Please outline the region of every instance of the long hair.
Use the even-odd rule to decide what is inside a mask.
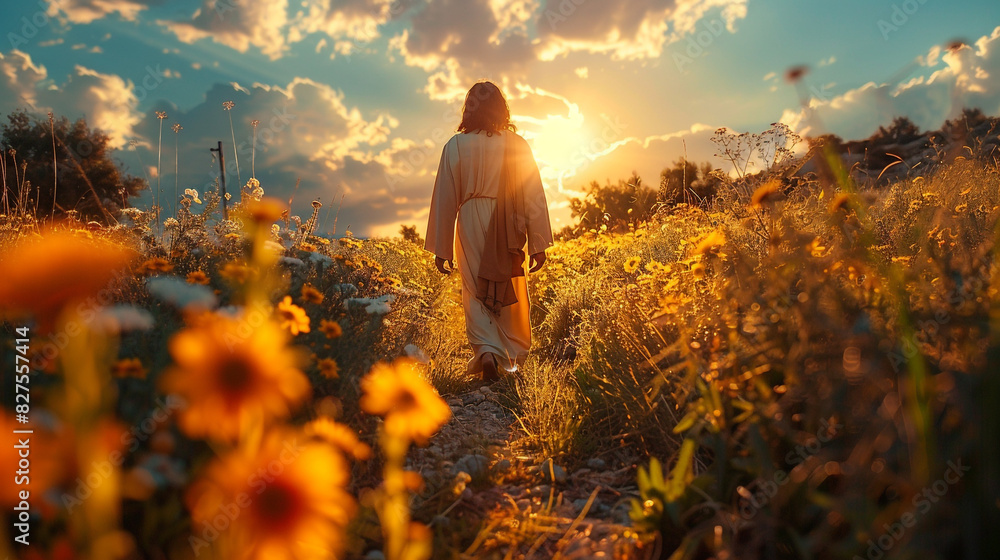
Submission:
[[[489,81],[482,81],[473,85],[469,91],[464,102],[461,122],[458,127],[458,132],[465,133],[484,131],[489,135],[505,130],[516,132],[516,126],[511,122],[509,108],[501,90],[493,83]]]

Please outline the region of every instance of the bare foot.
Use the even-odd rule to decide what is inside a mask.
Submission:
[[[492,353],[488,352],[482,356],[483,365],[482,380],[486,382],[492,382],[499,379],[498,367],[495,355]]]

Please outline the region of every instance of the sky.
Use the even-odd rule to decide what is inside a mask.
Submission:
[[[323,203],[320,232],[329,235],[335,222],[360,236],[395,235],[403,223],[424,230],[440,152],[458,125],[463,96],[478,79],[493,79],[507,94],[515,125],[532,147],[546,187],[554,229],[571,224],[568,203],[592,181],[618,181],[636,171],[646,184],[657,186],[660,170],[682,157],[726,169],[710,139],[718,128],[759,133],[780,120],[802,136],[833,133],[847,139],[863,139],[898,116],[908,116],[923,129],[934,129],[967,106],[1000,115],[1000,3],[995,0],[618,0],[3,0],[5,18],[0,26],[0,114],[20,109],[82,119],[107,133],[125,170],[150,181],[151,188],[133,203],[146,208],[158,199],[171,214],[177,189],[211,190],[220,172],[210,149],[223,141],[230,193],[253,175],[268,195],[291,201],[293,213],[307,217],[316,198]],[[798,85],[784,79],[789,68],[808,69]]]

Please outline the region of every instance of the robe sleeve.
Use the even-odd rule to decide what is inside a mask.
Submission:
[[[457,143],[453,137],[444,147],[434,185],[426,233],[425,250],[432,252],[438,257],[448,260],[453,260],[455,227],[455,223],[459,207],[460,189],[457,170],[458,158],[457,153],[453,154],[453,150],[457,151]]]
[[[518,142],[520,146],[518,167],[522,175],[522,180],[527,230],[527,246],[529,255],[540,253],[553,244],[553,238],[548,210],[548,206],[538,167],[530,148],[526,141],[522,139]]]

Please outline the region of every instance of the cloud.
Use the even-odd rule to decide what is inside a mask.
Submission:
[[[464,96],[470,84],[480,78],[491,78],[505,86],[511,86],[525,75],[526,64],[535,59],[533,41],[525,34],[528,17],[536,7],[534,2],[514,0],[442,0],[424,5],[423,9],[408,14],[411,26],[390,40],[390,49],[400,54],[407,65],[421,68],[429,74],[427,83],[423,90],[431,99],[456,100]]]
[[[370,42],[380,37],[379,27],[389,21],[394,9],[392,0],[313,0],[303,3],[302,9],[297,12],[289,29],[289,42],[298,42],[311,33],[323,33],[336,41],[343,39],[365,43]]]
[[[203,0],[202,6],[188,20],[160,20],[156,22],[173,33],[183,42],[191,43],[207,38],[243,53],[254,47],[273,60],[283,57],[292,45],[315,33],[325,34],[316,47],[317,52],[327,44],[326,37],[332,39],[337,54],[349,54],[357,43],[368,43],[380,37],[380,26],[391,19],[393,8],[392,0],[308,0],[291,4],[286,0],[259,1],[255,0]]]
[[[0,96],[0,111],[8,113],[19,108],[26,108],[36,113],[54,112],[72,118],[85,117],[90,127],[100,129],[109,135],[111,147],[119,148],[125,145],[127,139],[134,134],[134,129],[141,117],[136,108],[138,102],[132,82],[124,80],[117,75],[101,73],[77,64],[73,73],[63,84],[55,84],[48,77],[46,67],[32,63],[31,56],[16,50],[5,54],[0,53],[0,73],[2,77],[0,88],[4,94]]]
[[[30,55],[18,50],[13,50],[5,55],[0,52],[0,83],[7,95],[0,96],[0,105],[6,113],[18,107],[37,105],[37,85],[46,79],[47,72],[44,66],[36,65],[32,62]]]
[[[604,54],[614,59],[643,59],[659,57],[665,45],[695,31],[696,25],[711,14],[719,14],[713,21],[720,33],[727,29],[734,31],[736,22],[745,17],[747,0],[695,0],[687,3],[674,0],[628,0],[620,2],[584,2],[561,0],[440,0],[407,10],[404,14],[410,24],[390,40],[390,51],[400,54],[407,65],[423,69],[429,76],[423,91],[432,99],[453,101],[460,99],[471,83],[480,78],[491,78],[507,89],[526,80],[536,61],[546,62],[576,51]]]
[[[989,35],[982,37],[970,44],[952,50],[933,47],[926,55],[918,58],[918,67],[924,73],[900,84],[881,84],[869,83],[828,99],[818,96],[811,98],[808,108],[787,109],[781,119],[801,135],[814,135],[832,133],[848,139],[858,139],[868,137],[880,126],[888,125],[896,117],[905,115],[923,129],[938,129],[945,120],[959,116],[963,108],[978,108],[989,114],[1000,114],[1000,26]]]
[[[141,12],[151,6],[162,4],[164,0],[48,0],[47,15],[52,16],[60,16],[73,23],[82,24],[89,24],[96,20],[101,19],[113,13],[117,13],[125,20],[134,21]]]
[[[546,0],[538,15],[537,27],[540,40],[539,59],[548,60],[576,51],[606,54],[613,59],[640,59],[657,58],[662,54],[664,46],[696,31],[696,26],[710,14],[718,12],[720,19],[714,20],[722,31],[722,26],[734,33],[737,21],[746,17],[748,0],[625,0],[617,2],[568,2],[564,0]]]
[[[157,23],[175,34],[181,42],[192,43],[207,38],[244,54],[252,45],[273,60],[282,57],[288,49],[286,34],[288,4],[287,0],[271,0],[263,3],[253,0],[203,0],[203,4],[188,21],[158,20]]]
[[[227,167],[227,190],[238,201],[239,184],[228,119],[231,114],[238,150],[239,176],[245,184],[253,169],[266,194],[286,201],[294,195],[292,211],[305,219],[311,211],[310,202],[318,197],[325,206],[320,214],[324,218],[343,194],[345,200],[339,214],[338,229],[341,234],[348,223],[358,235],[398,231],[398,222],[414,223],[429,203],[432,174],[443,144],[453,132],[449,130],[422,140],[404,139],[397,134],[398,118],[381,111],[366,112],[349,103],[342,91],[306,78],[296,78],[285,85],[254,84],[237,93],[231,84],[218,83],[205,92],[205,101],[191,108],[161,107],[169,114],[163,125],[161,199],[168,212],[172,212],[174,196],[174,144],[179,145],[179,189],[194,188],[201,192],[214,189],[219,167],[207,149],[222,139]],[[129,165],[156,163],[158,123],[150,111],[135,131],[150,146],[136,155],[122,154]],[[172,124],[184,126],[176,138],[170,138]],[[228,115],[221,103],[231,100],[236,103]],[[333,223],[332,212],[321,230],[328,233]],[[155,193],[146,192],[139,206],[149,203]],[[252,121],[258,120],[255,148]]]

